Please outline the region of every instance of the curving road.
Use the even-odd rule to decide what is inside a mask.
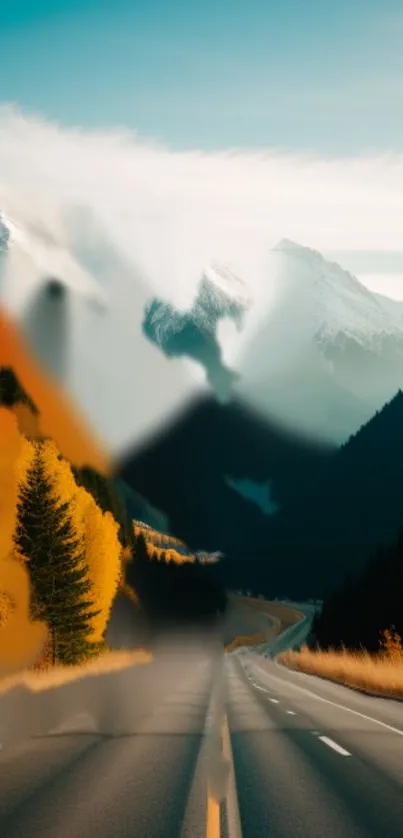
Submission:
[[[91,679],[35,697],[7,740],[4,723],[5,703],[0,701],[0,727],[3,731],[3,747],[0,751],[0,838],[71,838],[251,838],[400,838],[403,834],[403,703],[373,698],[312,676],[286,670],[270,658],[244,648],[223,656],[221,630],[196,635],[167,638],[155,647],[153,663]],[[295,641],[296,631],[290,632],[290,643]]]

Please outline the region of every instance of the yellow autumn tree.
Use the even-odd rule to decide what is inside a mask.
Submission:
[[[30,621],[30,585],[28,573],[14,558],[13,549],[13,538],[16,521],[16,508],[18,493],[18,470],[17,466],[23,447],[23,442],[18,431],[16,418],[11,411],[1,407],[0,412],[0,585],[1,613],[0,636],[0,674],[8,674],[31,665],[43,646],[46,639],[46,627],[43,623]]]
[[[99,610],[99,614],[92,619],[93,633],[90,639],[94,642],[101,642],[107,625],[112,604],[121,578],[122,566],[121,547],[118,537],[119,526],[110,512],[102,512],[91,494],[83,487],[77,485],[70,465],[61,455],[53,440],[47,439],[43,444],[43,454],[46,467],[54,478],[57,493],[62,502],[68,502],[77,535],[83,539],[84,558],[92,585],[92,598],[95,610]]]
[[[121,575],[121,549],[118,534],[119,526],[109,511],[104,512],[99,508],[94,499],[83,487],[79,487],[76,500],[82,515],[84,531],[85,559],[87,564],[92,585],[94,605],[101,612],[92,619],[93,635],[89,638],[94,642],[101,642],[107,626],[113,601],[117,592]]]

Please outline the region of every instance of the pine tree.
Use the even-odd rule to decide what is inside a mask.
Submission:
[[[78,663],[96,651],[88,639],[91,632],[91,620],[96,614],[91,597],[91,585],[87,568],[84,561],[82,544],[76,534],[69,511],[69,504],[61,502],[56,495],[54,483],[46,471],[41,449],[41,443],[35,443],[35,454],[24,483],[20,488],[17,510],[17,522],[15,542],[18,551],[26,558],[31,581],[32,595],[31,609],[33,619],[40,619],[46,622],[51,633],[53,642],[53,662],[66,663]]]

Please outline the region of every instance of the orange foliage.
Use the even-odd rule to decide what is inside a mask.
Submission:
[[[77,494],[78,508],[81,512],[84,531],[85,557],[92,585],[94,602],[96,609],[100,609],[100,613],[91,619],[93,633],[90,639],[94,642],[101,641],[108,623],[111,607],[119,585],[121,570],[120,543],[118,537],[118,525],[109,510],[103,513],[91,495],[84,488],[79,487]]]
[[[77,535],[83,539],[85,558],[93,588],[94,606],[101,613],[92,619],[93,633],[91,640],[96,642],[101,640],[107,624],[112,604],[119,582],[121,571],[121,549],[118,537],[118,525],[110,512],[102,512],[91,494],[83,487],[77,485],[70,464],[62,456],[53,440],[46,440],[43,446],[43,454],[46,467],[55,480],[55,487],[57,494],[62,501],[69,503],[70,509]]]
[[[16,521],[17,485],[17,474],[16,463],[21,452],[22,442],[18,431],[16,419],[12,412],[4,408],[0,408],[0,589],[4,605],[8,601],[8,608],[0,628],[0,669],[5,673],[10,673],[31,664],[45,642],[46,628],[43,623],[33,622],[29,618],[30,606],[30,590],[29,577],[25,568],[13,558],[13,537]]]
[[[189,553],[185,555],[174,549],[175,545],[186,547],[183,541],[173,536],[168,535],[138,522],[133,521],[133,529],[136,536],[143,535],[145,539],[148,552],[150,556],[155,555],[159,560],[162,554],[165,554],[166,560],[175,562],[177,564],[183,564],[188,562],[195,563],[195,555]]]
[[[93,588],[92,593],[95,609],[101,612],[92,619],[93,633],[90,639],[95,642],[101,641],[108,621],[111,607],[120,579],[122,568],[120,543],[118,539],[118,525],[110,512],[103,513],[90,493],[76,483],[70,464],[62,457],[53,439],[47,439],[42,442],[42,453],[46,471],[52,478],[55,497],[69,504],[69,509],[77,536],[83,540],[84,556]],[[23,439],[21,453],[17,463],[18,480],[23,481],[34,454],[34,443]]]
[[[0,591],[0,629],[4,627],[7,623],[16,605],[15,601],[8,592],[4,591]]]
[[[195,557],[191,555],[184,555],[174,550],[169,549],[167,550],[166,548],[157,546],[152,542],[147,542],[147,548],[150,556],[154,555],[160,560],[163,554],[164,554],[167,562],[172,561],[177,564],[194,563]]]
[[[7,558],[12,549],[12,540],[16,517],[17,485],[16,481],[15,464],[21,449],[21,440],[18,430],[16,420],[12,412],[0,406],[0,513],[1,517],[0,534],[0,558]]]
[[[39,427],[41,435],[52,437],[66,458],[78,466],[89,465],[103,473],[109,473],[111,468],[110,460],[101,446],[85,428],[85,423],[55,382],[51,382],[31,355],[16,326],[0,308],[0,365],[12,368],[25,391],[30,395],[40,414]]]
[[[39,422],[38,415],[33,412],[28,405],[20,402],[16,404],[11,408],[16,417],[18,426],[20,433],[29,438],[35,439],[40,437]]]

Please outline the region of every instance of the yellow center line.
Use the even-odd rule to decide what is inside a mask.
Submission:
[[[214,798],[210,792],[208,792],[207,811],[206,838],[220,838],[220,803]]]

